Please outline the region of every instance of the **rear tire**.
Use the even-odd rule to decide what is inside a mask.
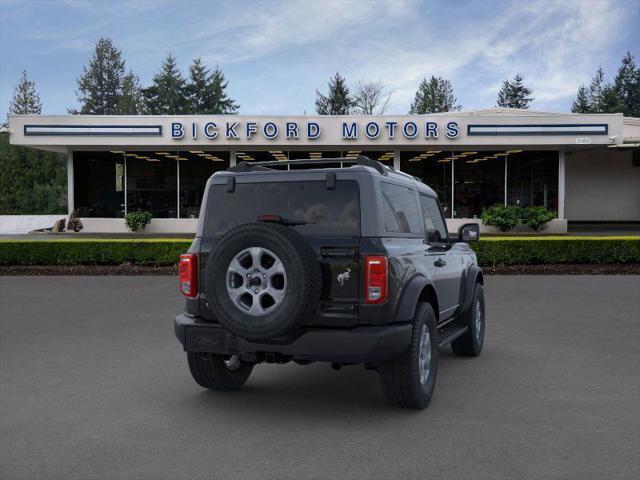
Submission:
[[[238,390],[245,384],[253,369],[253,365],[245,363],[238,359],[233,357],[230,360],[227,356],[204,353],[188,352],[188,363],[191,374],[194,379],[201,387],[218,391],[225,391]]]
[[[460,325],[468,328],[467,332],[455,340],[451,343],[452,349],[456,355],[461,356],[474,357],[480,355],[482,350],[485,330],[485,306],[483,284],[476,283],[474,289],[471,306],[460,318]]]
[[[414,320],[411,342],[407,351],[397,358],[381,364],[378,370],[384,395],[389,403],[406,408],[423,409],[427,407],[433,395],[437,374],[439,342],[435,314],[431,305],[427,303],[420,303],[417,308]]]

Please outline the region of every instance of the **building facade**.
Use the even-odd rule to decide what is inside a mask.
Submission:
[[[9,121],[10,143],[67,154],[69,211],[77,209],[88,232],[117,232],[125,230],[123,218],[128,211],[147,210],[154,216],[149,232],[194,232],[206,180],[214,173],[242,161],[282,160],[305,158],[316,159],[320,167],[327,158],[353,158],[363,154],[420,178],[439,194],[451,230],[470,219],[479,219],[484,208],[497,204],[547,207],[558,215],[546,231],[566,233],[568,222],[640,222],[640,119],[614,114],[583,115],[495,109],[482,111],[403,116],[212,116],[11,116]]]

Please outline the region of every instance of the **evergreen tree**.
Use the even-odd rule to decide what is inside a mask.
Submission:
[[[228,84],[222,71],[221,71],[217,65],[208,82],[208,91],[210,92],[208,110],[204,113],[221,114],[236,114],[240,106],[236,102],[227,96],[226,91]]]
[[[14,95],[10,103],[9,109],[9,113],[18,115],[33,114],[41,114],[42,106],[41,102],[33,81],[28,80],[26,70],[23,70],[19,84],[14,88]]]
[[[591,113],[591,105],[590,101],[589,92],[585,86],[581,85],[578,90],[576,98],[572,103],[571,112],[574,113]]]
[[[136,115],[144,113],[144,100],[138,77],[130,71],[128,74],[123,77],[120,94],[117,100],[116,110],[117,114],[128,115]]]
[[[425,78],[421,81],[410,109],[409,114],[422,114],[443,112],[456,111],[460,110],[461,106],[456,104],[457,100],[453,93],[453,88],[450,81],[440,77],[431,76],[429,80]]]
[[[604,72],[600,65],[597,70],[589,85],[589,100],[591,113],[600,113],[604,112],[604,93],[607,86],[605,80]]]
[[[640,117],[640,70],[636,65],[633,55],[629,52],[623,57],[621,65],[618,70],[613,86],[617,97],[619,101],[619,105],[625,116],[629,116]]]
[[[142,91],[145,97],[147,110],[152,114],[166,114],[170,115],[187,113],[189,109],[185,89],[186,85],[181,73],[177,66],[175,57],[169,53],[163,63],[159,72],[153,78],[153,82],[152,86]]]
[[[524,78],[520,74],[516,74],[512,81],[506,80],[503,82],[502,87],[498,94],[497,106],[504,108],[527,109],[534,98],[530,96],[533,92],[533,90],[525,86],[523,82]]]
[[[350,113],[354,105],[354,101],[351,97],[345,79],[337,72],[334,77],[329,80],[329,91],[327,97],[316,89],[316,110],[319,115],[346,115]]]
[[[186,94],[190,113],[195,114],[231,114],[236,113],[239,107],[233,100],[228,98],[226,94],[226,90],[228,83],[225,79],[224,74],[217,65],[211,74],[204,64],[201,59],[195,59],[189,69],[190,78],[186,88]]]
[[[120,52],[109,38],[100,38],[96,45],[95,50],[88,67],[83,67],[83,73],[77,81],[78,85],[77,98],[81,105],[80,113],[85,114],[112,115],[117,113],[117,106],[122,87],[122,82],[125,75],[125,63]]]

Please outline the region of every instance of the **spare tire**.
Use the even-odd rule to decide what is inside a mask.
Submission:
[[[221,237],[210,252],[205,271],[206,281],[205,286],[208,303],[218,321],[230,331],[249,341],[265,341],[292,331],[305,319],[312,315],[319,301],[322,283],[321,269],[313,248],[305,238],[291,228],[279,224],[265,223],[250,223],[233,228]]]

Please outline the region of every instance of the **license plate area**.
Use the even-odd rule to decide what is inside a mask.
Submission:
[[[226,333],[223,329],[219,328],[188,327],[186,330],[185,350],[191,352],[201,352],[222,353],[226,353],[227,348]]]

